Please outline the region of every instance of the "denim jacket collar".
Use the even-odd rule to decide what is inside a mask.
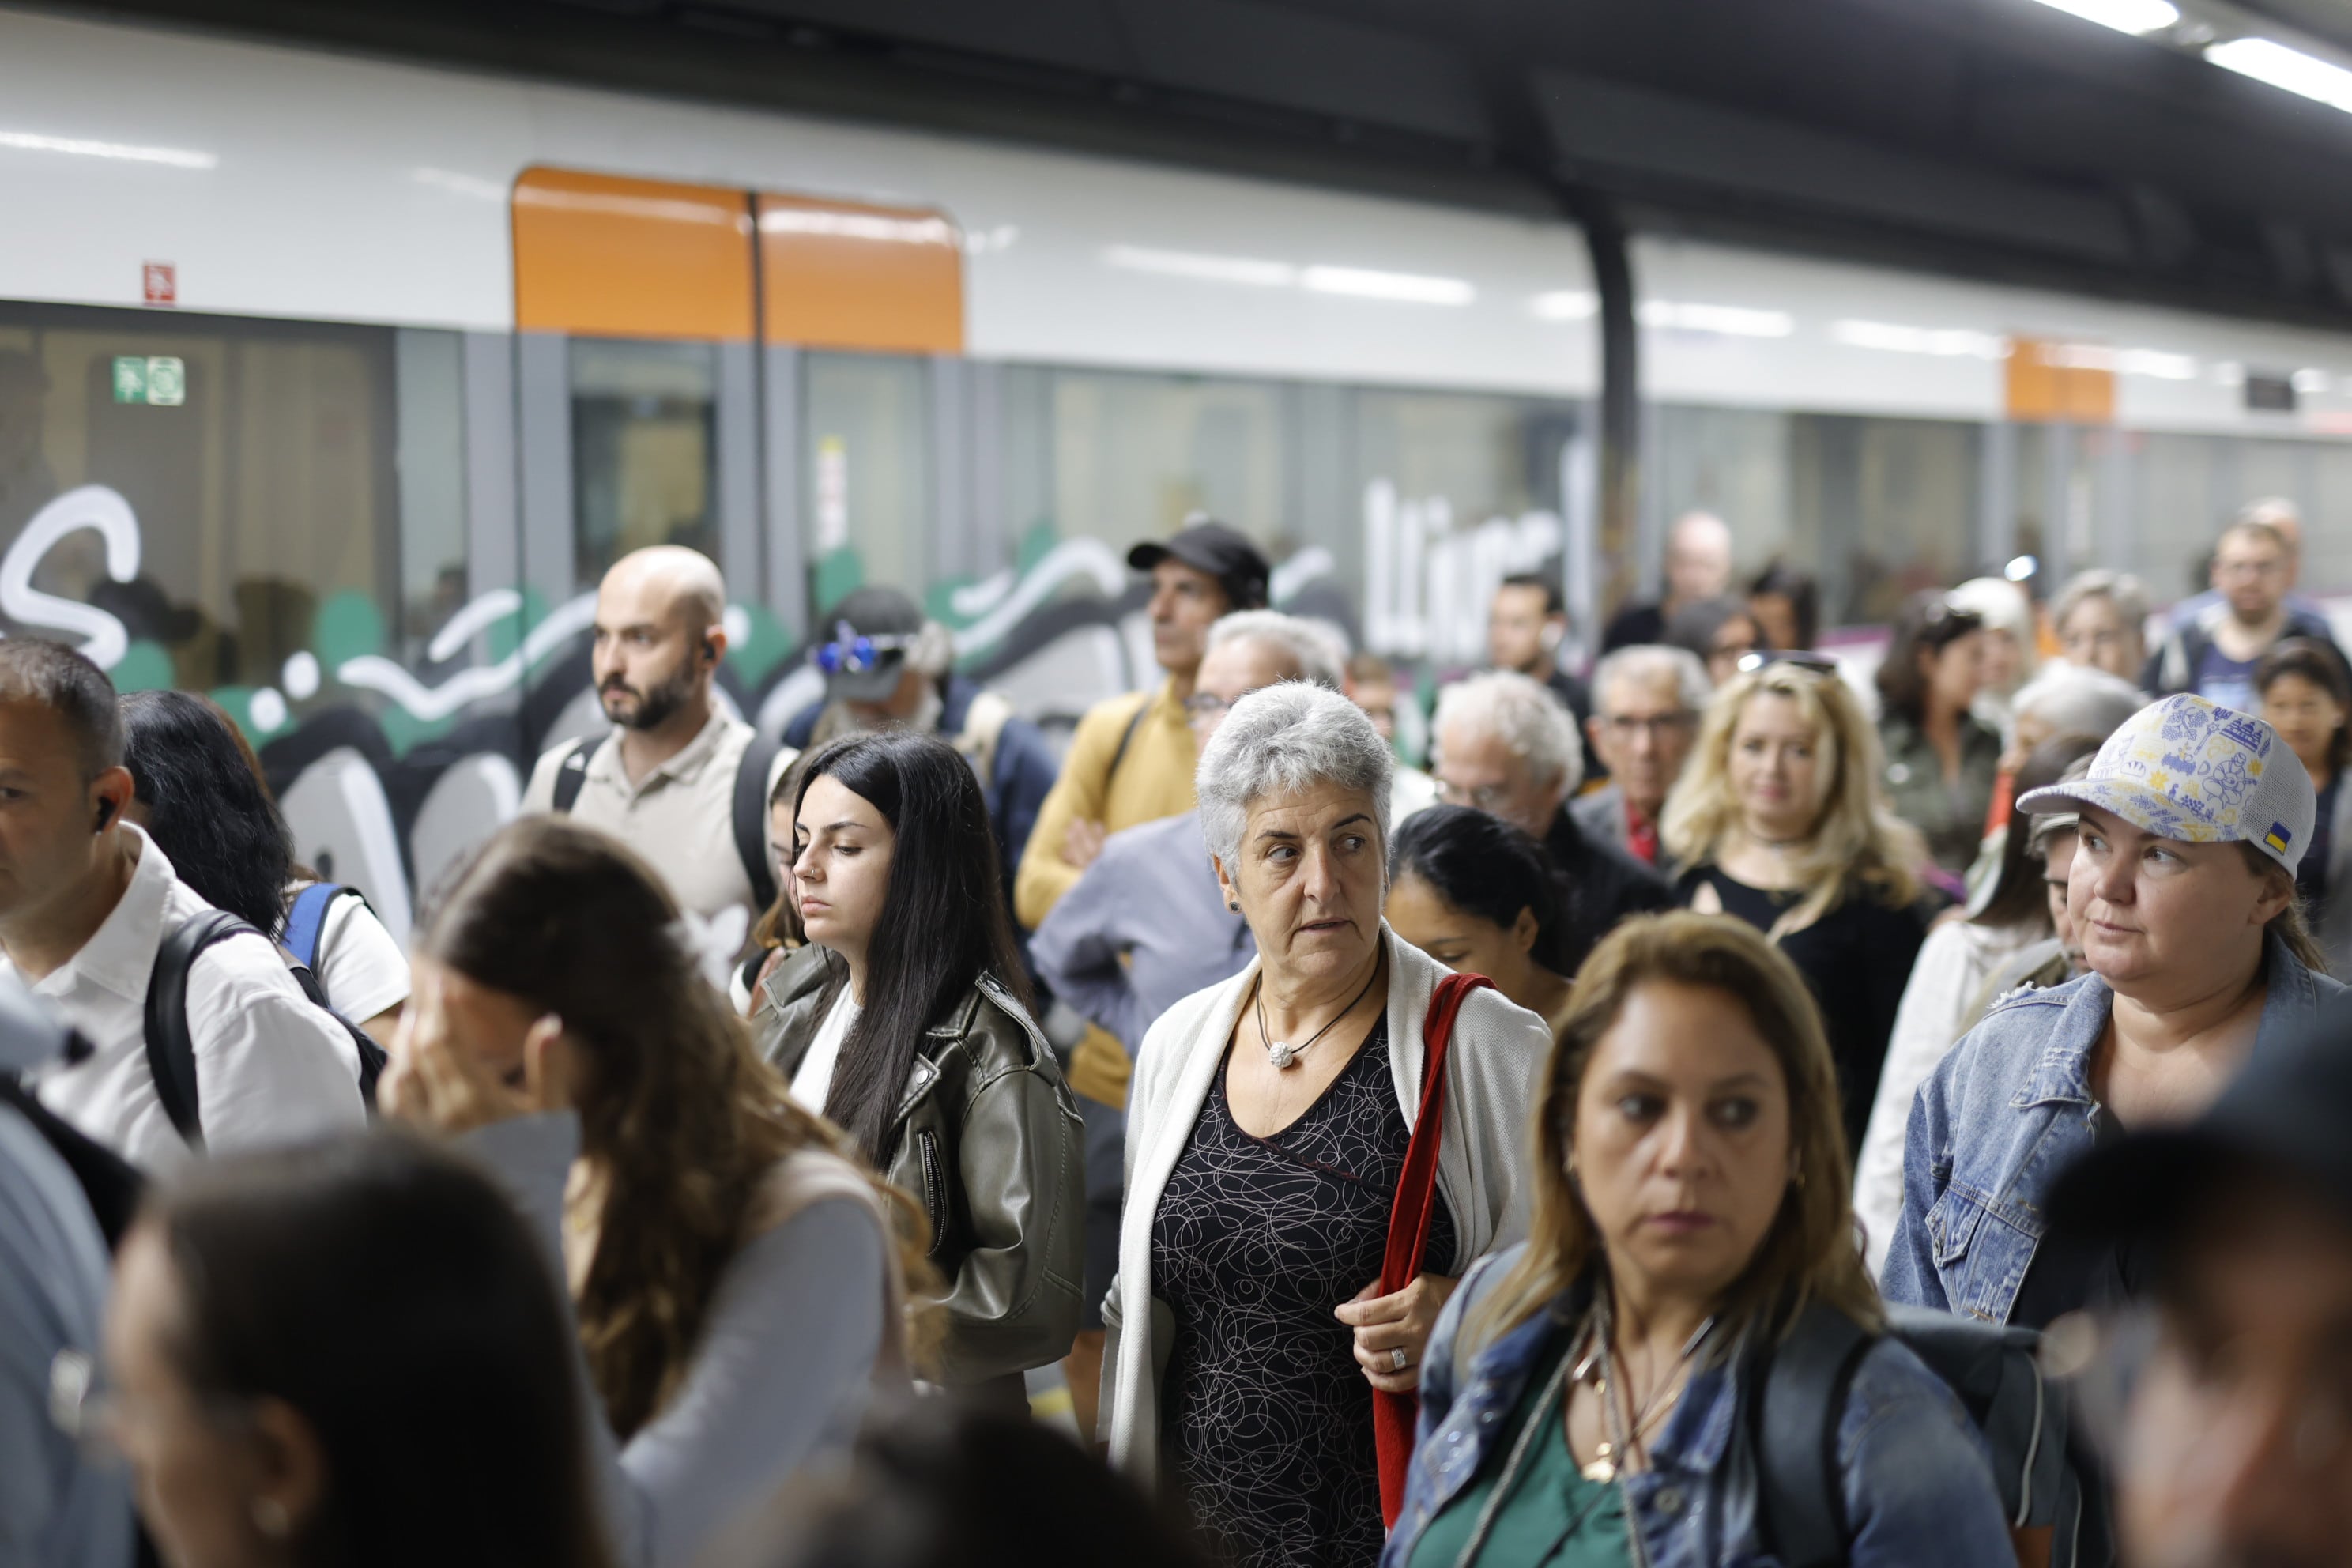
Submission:
[[[2114,993],[2103,979],[2093,973],[2074,981],[2062,1014],[2050,1029],[2047,1042],[2011,1103],[2016,1110],[2048,1104],[2073,1105],[2086,1109],[2097,1103],[2090,1087],[2090,1061],[2111,1016]],[[2294,959],[2282,939],[2273,932],[2265,936],[2263,974],[2267,988],[2253,1047],[2256,1055],[2267,1055],[2315,1017],[2320,1003],[2319,988],[2311,971]]]

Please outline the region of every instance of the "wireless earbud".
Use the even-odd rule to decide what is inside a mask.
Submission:
[[[1541,646],[1548,653],[1557,650],[1565,638],[1566,627],[1557,623],[1549,623],[1543,627],[1540,634]]]

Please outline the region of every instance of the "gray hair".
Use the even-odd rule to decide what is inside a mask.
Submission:
[[[1573,719],[1547,687],[1515,670],[1491,670],[1470,676],[1441,691],[1433,725],[1441,752],[1447,729],[1459,725],[1486,730],[1498,736],[1507,750],[1527,761],[1545,783],[1565,779],[1564,791],[1572,796],[1582,783],[1582,749]]]
[[[1590,687],[1597,707],[1605,706],[1607,691],[1618,681],[1666,679],[1673,682],[1680,707],[1695,715],[1704,711],[1713,688],[1704,663],[1690,650],[1653,644],[1625,646],[1605,656],[1597,666]]]
[[[1195,777],[1199,810],[1207,847],[1233,875],[1252,805],[1270,795],[1296,794],[1322,784],[1361,792],[1371,801],[1383,862],[1390,836],[1394,762],[1391,753],[1364,712],[1336,690],[1303,680],[1288,680],[1251,692],[1231,707],[1200,759]]]
[[[2118,617],[2137,634],[2142,633],[2149,613],[2148,593],[2141,580],[2130,574],[2102,568],[2080,572],[2069,579],[2052,605],[2051,625],[2060,628],[2076,607],[2091,597],[2105,597],[2112,604]]]
[[[2056,663],[2020,689],[2011,699],[2011,727],[2027,713],[2042,719],[2055,734],[2080,733],[2103,741],[2147,704],[2147,697],[2132,683],[2104,670]]]
[[[1276,647],[1297,667],[1297,679],[1335,690],[1342,689],[1346,650],[1332,634],[1315,622],[1270,609],[1252,609],[1228,614],[1212,624],[1204,647],[1210,651],[1231,642],[1254,639]]]

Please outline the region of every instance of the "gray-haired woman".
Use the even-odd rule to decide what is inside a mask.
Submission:
[[[1129,1101],[1127,1205],[1109,1306],[1103,1419],[1114,1461],[1141,1480],[1175,1489],[1229,1560],[1245,1566],[1376,1563],[1384,1538],[1373,1430],[1373,1391],[1411,1392],[1436,1314],[1470,1262],[1524,1233],[1524,1121],[1550,1040],[1543,1020],[1485,989],[1462,1003],[1446,1060],[1435,1194],[1423,1275],[1387,1296],[1379,1289],[1389,1223],[1423,1090],[1424,1024],[1444,968],[1390,932],[1383,921],[1391,758],[1368,717],[1334,691],[1287,681],[1236,701],[1204,750],[1196,778],[1203,831],[1226,899],[1249,921],[1261,958],[1237,977],[1178,1002],[1144,1037]]]

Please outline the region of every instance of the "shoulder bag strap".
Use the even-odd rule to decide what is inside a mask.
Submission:
[[[187,920],[163,937],[149,981],[143,1013],[144,1055],[162,1105],[176,1131],[192,1148],[203,1148],[195,1058],[187,1014],[187,990],[194,963],[205,949],[227,938],[254,929],[226,910],[207,910]]]
[[[767,834],[768,777],[780,749],[779,742],[754,732],[737,768],[732,798],[732,824],[734,845],[751,889],[755,919],[772,906],[779,891]]]
[[[1153,703],[1154,693],[1147,690],[1129,721],[1104,775],[1104,787],[1107,796],[1111,781],[1115,779],[1139,727]]]
[[[1848,1530],[1837,1451],[1838,1429],[1854,1373],[1874,1337],[1842,1312],[1817,1303],[1806,1308],[1785,1341],[1766,1349],[1748,1383],[1762,1391],[1753,1404],[1749,1436],[1759,1485],[1758,1512],[1761,1536],[1785,1568],[1833,1568],[1847,1562]]]
[[[1389,1227],[1380,1289],[1384,1296],[1402,1289],[1421,1272],[1433,1214],[1444,1097],[1444,1069],[1456,1015],[1469,993],[1493,984],[1486,977],[1472,974],[1448,974],[1436,986],[1424,1024],[1424,1057],[1420,1111],[1412,1132]],[[1383,1518],[1391,1529],[1401,1510],[1419,1405],[1413,1395],[1374,1391],[1374,1421]]]
[[[583,785],[589,752],[585,741],[574,740],[562,762],[559,764],[552,789],[551,808],[555,815],[568,815],[572,811]]]
[[[285,922],[283,945],[298,963],[315,971],[318,965],[318,953],[324,921],[334,900],[347,892],[358,897],[356,890],[331,882],[316,882],[303,888],[290,905]]]

